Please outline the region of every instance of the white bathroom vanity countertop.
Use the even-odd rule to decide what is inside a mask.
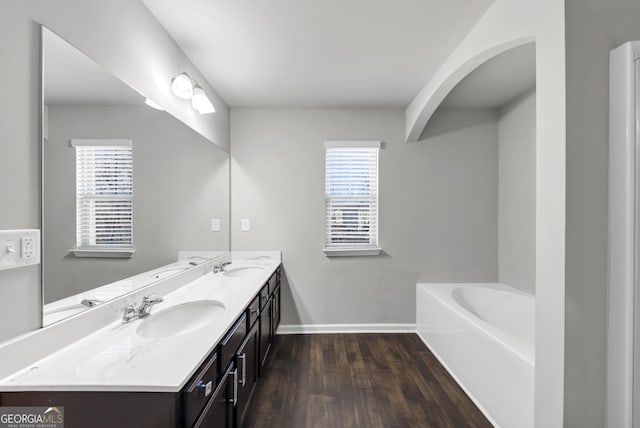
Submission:
[[[183,257],[179,261],[169,264],[89,290],[46,304],[43,308],[43,325],[46,326],[66,318],[71,315],[85,311],[89,308],[81,303],[82,299],[95,300],[103,302],[107,302],[117,297],[138,289],[146,285],[192,267],[189,263],[190,259]],[[207,259],[203,257],[195,256],[195,261],[200,262]],[[210,253],[212,259],[216,254]],[[222,255],[221,251],[218,255]]]
[[[116,321],[1,380],[0,391],[121,391],[176,392],[182,388],[200,366],[280,264],[280,259],[260,255],[242,259],[233,258],[233,263],[228,268],[247,266],[259,266],[264,268],[241,277],[230,277],[220,273],[209,273],[164,296],[164,301],[154,306],[149,317],[143,320],[137,319],[126,324]],[[136,331],[139,325],[162,310],[178,304],[200,300],[215,300],[225,304],[225,309],[216,321],[194,331],[160,339],[150,339],[139,336]]]

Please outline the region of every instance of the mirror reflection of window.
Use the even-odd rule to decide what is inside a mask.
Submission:
[[[76,152],[76,239],[78,249],[94,249],[94,256],[101,250],[124,249],[133,249],[133,153],[131,140],[71,140]]]

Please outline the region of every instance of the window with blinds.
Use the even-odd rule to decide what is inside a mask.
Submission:
[[[325,149],[325,252],[329,253],[335,249],[337,254],[341,250],[369,250],[378,248],[378,160],[380,143],[367,141],[326,141]],[[365,254],[357,252],[345,255]]]
[[[71,140],[76,152],[76,237],[78,249],[103,250],[131,249],[133,245],[133,165],[131,140]]]

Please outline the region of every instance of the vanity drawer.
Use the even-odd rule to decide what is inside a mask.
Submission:
[[[250,329],[259,317],[260,307],[260,294],[255,297],[248,307],[247,310],[247,329]]]
[[[261,290],[259,295],[260,299],[260,307],[261,311],[264,308],[268,301],[269,297],[269,283],[265,284]]]
[[[247,332],[247,328],[246,313],[243,313],[242,317],[238,319],[222,341],[220,345],[220,352],[221,370],[225,370],[230,363],[238,349],[244,340]]]
[[[277,280],[276,276],[277,276],[275,272],[273,274],[267,283],[267,284],[269,287],[269,294],[273,293],[273,289],[274,291],[276,288],[276,284]]]
[[[216,383],[218,376],[217,352],[214,352],[212,356],[204,363],[201,370],[197,373],[184,391],[183,395],[185,426],[190,427],[196,420],[205,406],[211,395],[216,388]]]
[[[275,271],[268,281],[268,286],[269,294],[272,294],[277,284],[277,274]]]

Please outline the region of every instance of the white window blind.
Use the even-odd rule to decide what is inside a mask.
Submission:
[[[132,140],[71,140],[76,152],[76,244],[79,249],[100,249],[109,250],[133,247],[133,214],[132,210],[133,186]]]
[[[369,249],[378,247],[378,168],[379,142],[349,141],[343,142],[327,141],[325,145],[325,213],[326,219],[325,250],[338,249]]]

